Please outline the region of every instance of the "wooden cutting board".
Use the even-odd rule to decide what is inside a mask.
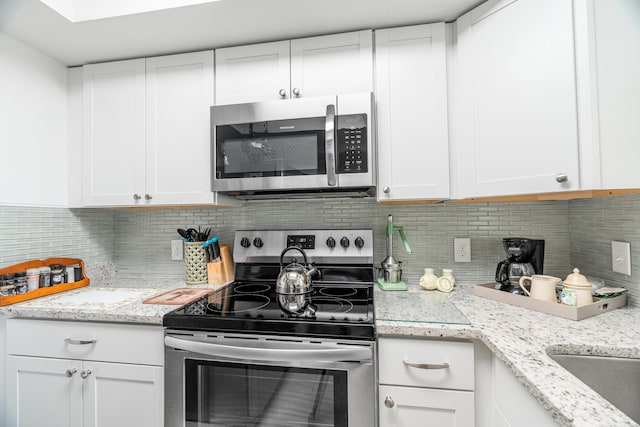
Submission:
[[[178,288],[147,299],[143,301],[143,304],[152,304],[175,305],[183,305],[212,292],[214,289],[202,288]]]

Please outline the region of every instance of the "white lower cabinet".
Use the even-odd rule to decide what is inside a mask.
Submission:
[[[164,386],[162,327],[17,319],[10,319],[7,323],[7,409],[6,426],[17,427],[95,427],[119,427],[123,426],[156,427],[163,425]]]
[[[470,342],[399,338],[380,338],[379,343],[379,427],[414,427],[420,425],[471,427],[475,426],[474,395],[474,344]]]

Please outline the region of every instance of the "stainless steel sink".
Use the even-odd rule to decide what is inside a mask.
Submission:
[[[640,359],[630,358],[608,357],[585,355],[557,354],[548,354],[551,358],[635,421],[640,424],[640,375]]]

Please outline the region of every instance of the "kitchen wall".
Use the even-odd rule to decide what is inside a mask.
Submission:
[[[381,205],[370,199],[342,199],[337,200],[287,201],[259,201],[245,202],[241,208],[209,209],[125,210],[116,212],[116,260],[120,277],[184,277],[184,266],[182,262],[170,261],[170,240],[179,238],[175,229],[197,226],[213,227],[223,242],[233,242],[233,231],[240,229],[275,228],[370,228],[374,230],[375,249],[375,263],[379,264],[385,256],[385,234],[387,213],[394,214],[394,224],[404,227],[413,251],[411,255],[406,254],[398,236],[394,236],[394,254],[403,264],[403,273],[408,280],[415,281],[421,276],[424,267],[453,268],[457,280],[477,283],[493,280],[497,262],[504,258],[501,237],[516,236],[546,239],[546,253],[545,270],[551,274],[564,275],[570,265],[569,224],[569,202],[470,204],[449,203],[435,204]],[[472,244],[472,263],[453,263],[453,241],[454,237],[470,237]]]
[[[244,202],[243,207],[223,209],[128,209],[124,210],[48,208],[0,206],[0,266],[53,256],[70,256],[83,258],[90,268],[97,265],[117,266],[119,283],[132,279],[149,279],[151,284],[168,279],[180,280],[184,278],[184,262],[170,260],[170,240],[179,238],[175,229],[199,225],[213,227],[223,242],[231,242],[235,229],[276,228],[373,228],[375,233],[375,263],[379,263],[385,256],[385,223],[387,214],[394,214],[394,223],[405,227],[413,252],[410,256],[405,253],[397,235],[394,240],[394,253],[403,263],[404,274],[409,281],[416,281],[425,267],[452,268],[460,283],[478,283],[492,280],[497,262],[503,258],[501,238],[509,235],[546,239],[545,272],[565,278],[572,266],[578,266],[586,275],[604,278],[608,283],[622,285],[631,289],[631,304],[640,305],[640,207],[640,195],[574,201],[458,204],[450,202],[438,204],[380,205],[373,200],[357,199],[340,200]],[[610,240],[630,241],[632,249],[632,277],[611,272]],[[470,237],[472,244],[472,263],[453,263],[453,241],[454,237]]]

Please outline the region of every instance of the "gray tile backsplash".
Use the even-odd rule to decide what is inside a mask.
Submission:
[[[496,263],[503,258],[502,237],[521,237],[542,238],[546,240],[545,273],[565,277],[574,265],[580,267],[587,275],[601,277],[609,283],[622,285],[631,289],[632,302],[638,306],[640,299],[640,286],[637,279],[640,275],[640,196],[620,196],[588,200],[544,202],[407,204],[403,205],[381,205],[370,199],[353,199],[298,201],[246,201],[240,208],[154,209],[109,210],[105,209],[68,209],[0,206],[0,267],[26,260],[58,256],[82,257],[88,266],[116,263],[120,279],[140,280],[146,278],[160,282],[168,278],[184,279],[184,262],[170,260],[170,241],[179,238],[175,229],[197,226],[212,227],[223,242],[232,242],[235,230],[263,228],[370,228],[374,230],[376,265],[385,257],[385,228],[387,214],[393,214],[395,225],[404,226],[413,251],[411,255],[406,254],[397,234],[394,239],[394,255],[403,262],[404,277],[409,281],[417,281],[424,267],[452,268],[458,281],[464,283],[480,283],[493,280]],[[611,272],[610,240],[631,241],[633,277]],[[471,238],[472,263],[453,263],[453,240],[456,236]]]

